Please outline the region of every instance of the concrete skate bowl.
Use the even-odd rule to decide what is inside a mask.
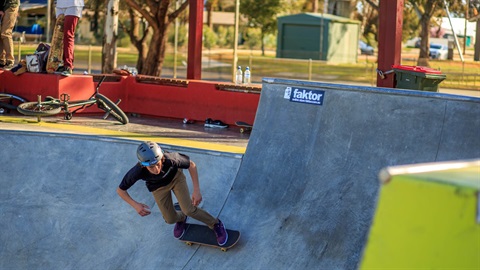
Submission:
[[[138,142],[94,136],[73,135],[31,132],[0,131],[1,150],[0,165],[1,184],[0,199],[0,269],[183,269],[197,251],[173,238],[173,226],[165,224],[152,196],[141,181],[129,190],[133,198],[150,206],[153,214],[142,218],[116,194],[116,189],[124,175],[136,162],[136,150]],[[232,185],[239,167],[242,155],[195,149],[164,146],[167,151],[179,151],[190,156],[198,166],[205,208],[213,214],[218,215]]]
[[[165,224],[150,195],[142,184],[135,185],[131,191],[133,197],[152,206],[154,210],[151,216],[141,218],[116,195],[115,190],[125,171],[135,163],[136,142],[87,136],[7,132],[0,132],[3,153],[0,158],[1,182],[1,253],[0,268],[71,269],[263,269],[355,269],[359,265],[374,212],[379,185],[377,175],[381,168],[394,165],[475,158],[480,156],[480,118],[480,99],[421,92],[337,85],[274,79],[265,79],[254,126],[245,156],[185,148],[180,150],[191,156],[200,168],[200,178],[206,209],[224,221],[227,227],[240,230],[242,234],[240,242],[226,253],[207,247],[188,247],[172,237],[173,226]]]

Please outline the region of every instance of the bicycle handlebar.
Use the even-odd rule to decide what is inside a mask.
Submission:
[[[102,77],[97,85],[96,90],[96,92],[97,94],[100,86],[106,78],[106,75],[102,76]]]

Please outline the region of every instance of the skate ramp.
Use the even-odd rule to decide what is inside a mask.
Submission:
[[[234,251],[238,254],[223,259],[241,269],[356,269],[360,262],[375,208],[379,186],[378,173],[384,167],[394,165],[476,158],[480,157],[480,99],[423,92],[348,86],[272,79],[264,79],[260,103],[251,137],[232,191],[220,217],[242,230],[242,247]],[[322,93],[309,90],[324,91],[321,105],[310,104],[301,99],[309,97],[314,99]],[[194,257],[202,267],[215,258],[206,255],[206,249],[203,255]],[[285,99],[296,90],[301,94],[296,100]]]
[[[0,163],[1,186],[0,203],[0,269],[239,269],[354,269],[358,267],[374,212],[379,185],[377,175],[381,168],[394,165],[476,158],[480,157],[480,99],[430,93],[271,79],[265,79],[255,123],[245,155],[167,146],[171,150],[185,152],[198,164],[204,202],[204,208],[224,221],[227,227],[241,231],[242,235],[238,245],[226,253],[207,247],[189,247],[174,239],[172,234],[173,226],[164,223],[151,195],[140,182],[130,191],[133,197],[150,205],[153,210],[152,215],[143,218],[117,196],[115,190],[124,174],[135,162],[136,142],[105,137],[0,131],[1,148]],[[306,91],[292,101],[285,98],[287,93],[294,93],[295,89]],[[314,98],[308,102],[320,105],[305,103],[305,97]],[[321,92],[322,100],[316,100]]]
[[[116,190],[125,173],[136,163],[136,150],[138,142],[94,136],[73,135],[31,132],[0,131],[1,150],[0,161],[0,203],[0,269],[182,269],[196,252],[196,248],[191,248],[173,238],[173,226],[164,222],[151,194],[147,190],[143,182],[139,182],[129,190],[133,198],[150,206],[153,214],[142,218],[116,194]],[[232,185],[241,162],[241,155],[213,151],[163,146],[166,151],[180,151],[190,156],[198,166],[202,194],[205,201],[203,206],[214,215],[218,215]],[[191,181],[187,172],[187,178],[191,189]]]

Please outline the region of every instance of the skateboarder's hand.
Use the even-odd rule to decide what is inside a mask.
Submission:
[[[134,207],[138,214],[142,216],[146,216],[150,214],[151,212],[149,206],[145,204],[141,203],[137,203]]]
[[[202,200],[202,196],[200,192],[198,191],[194,191],[192,194],[192,203],[194,206],[198,206]]]

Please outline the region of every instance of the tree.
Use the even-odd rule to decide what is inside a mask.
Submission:
[[[128,7],[128,25],[120,21],[119,24],[122,29],[129,35],[131,43],[136,48],[138,52],[138,56],[136,66],[137,70],[142,74],[146,74],[142,72],[144,64],[144,60],[147,58],[148,46],[147,41],[151,31],[149,30],[151,29],[146,22],[139,13]]]
[[[218,0],[207,0],[205,4],[205,7],[207,11],[207,24],[210,29],[213,29],[213,18],[212,20],[213,15],[213,11],[218,5]]]
[[[139,49],[144,50],[144,47],[148,48],[146,52],[139,50],[139,62],[136,64],[140,74],[156,76],[160,76],[164,61],[167,41],[168,37],[167,32],[170,24],[185,10],[189,3],[189,0],[185,0],[176,10],[175,5],[176,0],[124,0],[130,9],[131,18],[135,19],[131,23],[130,27],[126,26],[130,37],[133,38],[132,43]],[[140,37],[139,21],[145,20],[145,29]],[[152,31],[150,39],[150,43],[146,45],[146,40],[147,36],[145,32],[151,30]],[[134,44],[136,41],[141,43]],[[142,20],[138,20],[141,16]]]
[[[428,59],[429,59],[430,35],[430,29],[433,22],[432,19],[435,16],[445,16],[446,13],[444,0],[409,0],[409,2],[419,18],[421,31],[420,34],[421,39],[420,48],[419,58],[417,64],[424,66],[429,66]],[[462,4],[462,0],[448,0],[447,3],[451,9],[452,13],[457,14],[465,14],[464,4]]]
[[[105,32],[103,40],[102,55],[102,73],[111,73],[117,64],[116,51],[116,45],[118,34],[118,20],[119,4],[119,0],[108,0],[107,9],[107,16],[105,26]]]
[[[240,13],[244,15],[248,20],[248,27],[259,28],[261,31],[261,43],[262,55],[265,55],[265,48],[264,39],[266,34],[273,33],[276,31],[277,25],[277,14],[283,11],[283,6],[281,0],[265,0],[261,1],[255,0],[242,0],[240,7]]]
[[[378,18],[379,18],[378,14],[379,8],[378,4],[379,4],[378,0],[374,1],[370,0],[361,0],[359,3],[359,10],[355,12],[353,18],[361,21],[361,28],[360,26],[361,35],[364,37],[368,44],[373,45],[378,39]]]

